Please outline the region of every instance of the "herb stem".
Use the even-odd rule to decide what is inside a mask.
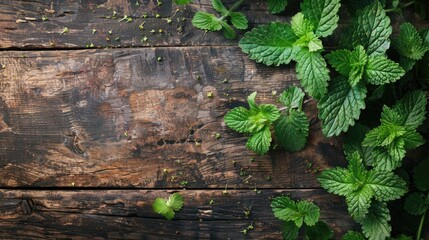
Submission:
[[[387,13],[390,12],[394,12],[404,8],[406,8],[413,5],[414,3],[415,5],[415,1],[411,1],[407,3],[401,5],[396,8],[385,9],[386,14]]]
[[[229,12],[235,11],[237,8],[243,4],[245,0],[240,0],[236,2],[229,10]]]
[[[223,20],[227,17],[231,15],[229,14],[234,11],[240,6],[244,3],[245,0],[241,0],[237,1],[228,11],[227,14],[224,15],[219,18],[221,22]]]
[[[423,226],[424,223],[427,210],[427,208],[422,215],[417,233],[416,240],[420,240],[421,238],[421,234]],[[428,200],[429,198],[429,192],[427,196],[426,195],[426,200]]]
[[[309,102],[313,101],[313,99],[311,98],[306,100],[302,103],[305,104]],[[281,111],[286,110],[290,108],[287,107],[282,107],[278,109]]]
[[[411,1],[409,2],[402,5],[401,4],[401,8],[406,8],[416,3],[414,2],[416,1]]]
[[[423,224],[425,220],[425,216],[427,211],[427,209],[423,214],[420,220],[420,222],[417,234],[416,240],[420,240],[421,239],[421,235]]]

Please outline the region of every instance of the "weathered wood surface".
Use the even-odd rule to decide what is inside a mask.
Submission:
[[[48,0],[30,1],[5,1],[0,1],[0,48],[85,48],[93,43],[95,47],[127,47],[150,46],[209,45],[235,45],[237,41],[225,40],[221,33],[206,33],[191,26],[191,20],[197,10],[211,10],[211,3],[207,0],[196,1],[196,3],[185,7],[173,4],[171,0],[162,0],[159,7],[156,0],[119,0],[109,1],[105,0],[93,1],[86,0],[80,1],[52,1]],[[256,4],[246,5],[241,8],[248,17],[251,25],[267,23],[274,20],[290,19],[290,16],[279,17],[269,14],[266,10],[266,1],[260,1]],[[131,22],[119,21],[125,15],[133,18]],[[59,35],[65,27],[69,28],[69,32]],[[144,21],[143,30],[139,27]],[[43,16],[50,20],[43,21]],[[98,30],[93,35],[93,29]],[[171,19],[171,24],[166,20]],[[141,39],[147,37],[146,41]],[[138,7],[135,2],[139,2]],[[150,32],[155,29],[155,33]],[[118,12],[114,15],[113,11]]]
[[[345,213],[344,204],[341,199],[328,194],[321,190],[290,190],[286,191],[274,190],[265,190],[258,194],[250,190],[229,190],[227,195],[223,194],[221,190],[207,190],[197,191],[191,190],[181,191],[185,198],[185,205],[182,211],[178,212],[173,221],[167,221],[152,211],[151,202],[158,197],[167,197],[171,191],[157,190],[149,190],[67,191],[20,191],[0,190],[0,235],[2,239],[38,238],[85,239],[97,237],[101,238],[118,239],[239,239],[247,238],[254,239],[280,239],[280,222],[275,219],[270,209],[270,198],[283,194],[289,194],[291,198],[299,199],[303,198],[312,200],[322,208],[321,218],[333,228],[338,239],[345,230],[353,227],[353,222]],[[253,223],[254,228],[245,236],[241,231]],[[212,199],[214,204],[208,204]],[[246,215],[247,210],[250,214]]]
[[[0,48],[55,49],[70,49],[96,47],[101,48],[160,46],[227,46],[236,45],[238,40],[226,40],[220,32],[206,32],[194,28],[191,23],[192,18],[196,12],[201,10],[212,12],[211,0],[199,0],[192,4],[185,6],[177,6],[170,0],[159,0],[163,3],[159,7],[156,0],[142,0],[54,1],[47,0],[29,1],[16,1],[0,0]],[[290,21],[291,16],[299,11],[299,0],[290,0],[286,11],[279,15],[273,15],[267,12],[267,0],[252,0],[250,4],[246,3],[239,9],[248,17],[250,27],[266,24],[272,21]],[[323,39],[325,48],[330,49],[338,43],[340,33],[347,28],[349,19],[346,9],[342,7],[341,11],[342,19],[333,36]],[[404,22],[404,18],[392,19],[393,24],[397,30],[400,24]],[[417,21],[414,18],[413,23],[420,28],[429,26],[427,22]],[[120,21],[125,15],[133,18],[131,22]],[[225,0],[225,4],[229,6],[235,1]],[[70,30],[66,33],[60,34],[66,26]],[[243,36],[243,31],[238,31],[239,36]],[[48,19],[43,22],[43,16]],[[143,23],[143,29],[139,28]],[[169,23],[167,19],[173,20]]]
[[[282,150],[275,150],[267,156],[257,156],[245,148],[245,136],[233,132],[224,125],[223,116],[232,107],[246,104],[246,96],[253,91],[259,91],[258,101],[275,103],[277,96],[272,96],[272,90],[280,90],[297,83],[291,67],[271,68],[256,64],[244,57],[237,47],[195,47],[191,48],[150,48],[135,50],[101,50],[30,52],[3,52],[0,56],[0,62],[6,66],[0,73],[0,183],[2,187],[144,187],[148,188],[179,187],[186,181],[188,188],[216,187],[221,188],[225,186],[245,188],[318,188],[315,171],[344,163],[340,143],[334,139],[326,139],[321,135],[320,124],[316,122],[311,128],[309,142],[305,150],[295,153],[287,153]],[[315,102],[311,101],[305,106],[309,119],[316,118]],[[213,97],[207,97],[211,91]],[[217,132],[222,137],[216,138]]]
[[[321,208],[322,218],[333,227],[337,239],[348,230],[357,227],[347,214],[344,201],[321,190],[316,178],[318,171],[330,166],[344,166],[340,140],[323,138],[317,118],[316,102],[310,101],[304,108],[312,123],[309,142],[303,151],[291,154],[277,148],[261,158],[245,148],[246,137],[230,130],[223,124],[223,117],[228,110],[237,106],[245,106],[248,93],[258,91],[258,101],[273,103],[283,88],[298,84],[293,66],[266,67],[249,60],[237,46],[237,41],[225,40],[220,33],[206,33],[191,26],[191,18],[196,11],[210,9],[210,0],[200,0],[187,7],[177,7],[169,0],[157,7],[157,0],[135,0],[29,1],[14,1],[0,0],[0,50],[0,76],[0,239],[44,239],[48,238],[83,239],[93,238],[122,239],[280,239],[280,222],[274,218],[269,206],[270,198],[282,194],[290,194],[292,198],[313,200]],[[184,188],[185,206],[174,221],[167,221],[152,211],[151,204],[154,199]],[[298,9],[298,1],[291,0],[287,12],[281,16],[273,16],[266,11],[266,0],[260,0],[241,8],[253,26],[276,20],[288,20]],[[253,221],[255,228],[246,237],[241,232]],[[76,50],[89,47],[91,43],[96,47],[117,47],[125,49],[98,49]],[[339,38],[335,35],[324,44],[330,46]],[[131,22],[119,21],[124,15],[133,17]],[[402,20],[392,20],[396,30]],[[244,213],[250,206],[252,214],[247,218]],[[60,34],[64,27],[69,29],[68,33]],[[221,194],[227,186],[229,195]],[[262,190],[260,194],[253,192],[255,188]],[[427,22],[418,22],[422,26],[428,26]],[[44,15],[50,21],[41,21]],[[39,51],[13,51],[24,49]],[[339,33],[345,25],[341,23]],[[138,28],[144,22],[143,29]]]

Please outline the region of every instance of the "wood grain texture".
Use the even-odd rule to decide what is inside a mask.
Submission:
[[[158,6],[158,0],[106,0],[58,1],[43,0],[33,1],[28,0],[16,1],[0,0],[0,48],[7,49],[25,48],[30,49],[50,49],[111,48],[161,46],[234,46],[243,35],[245,31],[237,31],[239,36],[238,40],[228,40],[224,38],[221,32],[206,32],[194,28],[191,22],[194,15],[197,11],[206,11],[214,13],[210,0],[195,0],[193,4],[185,6],[178,6],[172,3],[172,0],[159,0],[162,4]],[[289,0],[287,8],[282,14],[273,15],[267,12],[267,0],[252,0],[250,4],[246,2],[240,9],[247,17],[249,21],[249,29],[272,21],[289,22],[292,16],[300,11],[299,6],[300,0]],[[340,10],[341,20],[337,29],[332,36],[323,39],[325,48],[329,50],[338,45],[341,33],[346,30],[350,21],[350,16],[344,7]],[[404,15],[419,29],[428,27],[428,22],[420,21],[409,11],[404,11]],[[395,30],[399,29],[400,25],[405,19],[394,14],[390,16]],[[119,21],[125,16],[132,17],[132,22]],[[234,0],[224,0],[225,6],[231,6]],[[60,34],[66,26],[70,30],[66,33]],[[49,20],[43,21],[44,16]]]
[[[151,205],[153,200],[158,197],[167,197],[173,191],[153,190],[65,191],[30,191],[0,190],[0,233],[3,239],[11,238],[16,239],[61,238],[85,239],[89,238],[100,239],[243,239],[281,239],[280,226],[280,221],[273,216],[270,206],[270,198],[284,194],[288,194],[293,199],[307,199],[313,201],[321,207],[321,218],[331,226],[335,232],[337,240],[346,231],[355,227],[354,223],[346,213],[345,205],[340,198],[334,197],[321,190],[265,190],[258,194],[250,190],[230,190],[226,196],[221,190],[192,190],[180,191],[186,200],[183,210],[177,213],[173,221],[169,221],[154,213]],[[253,222],[254,229],[245,236],[241,231]],[[250,215],[246,216],[244,212],[250,210]],[[213,204],[208,203],[213,199]]]
[[[187,6],[177,6],[170,0],[159,0],[163,3],[159,7],[156,0],[113,0],[51,1],[47,0],[31,1],[10,1],[2,0],[0,4],[0,48],[86,48],[92,44],[96,47],[133,47],[146,46],[221,45],[236,45],[237,41],[225,40],[221,33],[206,33],[193,27],[190,21],[197,10],[212,11],[210,0],[201,0]],[[250,5],[246,5],[241,8],[247,15],[252,26],[270,22],[275,20],[279,21],[290,18],[290,16],[273,16],[266,11],[266,1],[260,1]],[[120,21],[125,15],[132,18],[132,22]],[[66,26],[70,30],[66,33],[60,34]],[[224,1],[228,5],[234,1]],[[43,21],[43,16],[50,20]],[[143,30],[138,26],[143,25]],[[173,20],[169,23],[167,19]],[[141,39],[147,37],[146,41]],[[139,2],[138,7],[135,2]]]
[[[334,165],[341,165],[343,161],[341,143],[334,139],[327,139],[322,136],[319,122],[311,126],[309,142],[303,152],[289,153],[278,149],[265,156],[257,156],[245,148],[246,137],[231,130],[224,125],[223,116],[230,109],[237,106],[246,106],[246,98],[252,91],[258,91],[258,102],[275,103],[277,96],[272,95],[273,90],[280,90],[297,83],[293,70],[289,67],[273,68],[262,66],[246,59],[237,47],[190,47],[184,48],[150,48],[135,50],[102,50],[35,52],[3,52],[0,58],[0,62],[6,66],[0,73],[0,180],[1,186],[10,187],[30,186],[35,187],[181,187],[183,181],[187,182],[186,186],[192,188],[235,186],[253,188],[318,188],[315,171]],[[316,118],[315,101],[311,101],[305,106],[309,119]],[[207,97],[211,91],[213,97]],[[222,137],[216,138],[217,132]]]

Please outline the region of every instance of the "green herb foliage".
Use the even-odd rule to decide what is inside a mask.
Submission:
[[[283,239],[297,239],[300,229],[304,229],[306,239],[313,240],[327,240],[333,238],[333,232],[325,222],[319,220],[320,214],[320,209],[314,203],[307,201],[294,201],[286,196],[280,196],[273,199],[271,207],[275,217],[283,221],[282,230]]]
[[[305,114],[302,109],[304,94],[298,87],[291,87],[282,93],[279,100],[286,108],[282,115],[279,109],[275,106],[271,104],[263,104],[259,105],[255,103],[256,92],[249,95],[248,100],[249,109],[242,107],[238,107],[231,110],[225,115],[225,122],[227,126],[236,131],[242,133],[251,134],[246,144],[248,148],[259,154],[264,154],[269,151],[272,140],[271,129],[274,128],[277,139],[280,145],[290,151],[297,151],[302,149],[305,145],[308,134],[309,123]]]
[[[342,132],[347,131],[349,127],[354,125],[356,120],[359,119],[361,110],[366,107],[365,101],[367,90],[367,84],[378,85],[382,85],[394,82],[401,78],[405,73],[404,69],[398,64],[389,59],[384,55],[390,45],[389,37],[392,31],[389,18],[386,14],[381,4],[376,1],[358,12],[347,33],[343,35],[342,45],[344,49],[334,51],[326,55],[328,62],[338,73],[346,78],[349,86],[345,82],[343,78],[335,78],[329,91],[320,101],[318,106],[320,110],[319,116],[322,121],[322,131],[328,137],[338,135]]]
[[[233,27],[237,29],[244,30],[248,28],[248,21],[246,17],[243,13],[239,12],[235,12],[235,9],[239,7],[242,4],[244,0],[237,1],[229,10],[222,4],[221,0],[212,0],[212,5],[215,10],[221,15],[218,17],[213,14],[206,12],[201,11],[196,13],[191,23],[197,28],[208,31],[218,31],[222,30],[224,36],[229,39],[235,39],[237,36],[235,31]]]
[[[368,132],[362,144],[365,147],[373,147],[371,160],[366,163],[377,169],[390,171],[395,169],[400,166],[407,150],[416,148],[424,143],[424,139],[416,130],[418,126],[420,126],[425,118],[427,101],[426,98],[426,94],[422,91],[415,91],[407,94],[396,104],[391,108],[384,106],[381,116],[381,125]]]
[[[293,16],[290,24],[284,23],[273,23],[255,28],[246,34],[240,41],[239,45],[244,52],[249,54],[249,58],[268,65],[276,65],[287,64],[293,60],[297,62],[296,68],[297,76],[305,90],[313,97],[319,99],[327,92],[329,73],[326,62],[321,54],[323,50],[323,45],[320,38],[331,35],[337,26],[338,18],[337,14],[340,6],[339,0],[334,1],[322,0],[304,0],[300,7],[302,11]]]
[[[421,218],[415,237],[421,239],[422,228],[429,205],[429,158],[425,158],[414,168],[409,187],[397,173],[403,171],[402,162],[408,150],[417,148],[425,143],[424,136],[417,131],[427,130],[427,89],[429,85],[429,29],[418,30],[411,23],[405,22],[399,27],[399,33],[392,37],[391,14],[402,14],[402,9],[414,7],[415,14],[422,18],[426,18],[427,1],[379,0],[318,0],[302,0],[299,12],[292,16],[290,22],[273,22],[255,27],[245,33],[238,45],[250,59],[268,66],[278,66],[295,62],[296,75],[305,91],[314,100],[318,101],[319,117],[322,123],[322,133],[327,137],[338,136],[345,131],[344,152],[348,161],[347,167],[336,167],[323,170],[318,178],[321,186],[330,192],[344,197],[350,214],[355,221],[361,225],[362,232],[349,231],[342,240],[384,239],[413,239],[404,235],[391,238],[390,213],[387,203],[405,196],[404,208],[407,212]],[[309,132],[309,123],[302,107],[305,94],[296,86],[285,90],[280,97],[281,108],[268,104],[255,104],[256,92],[248,97],[249,108],[240,107],[230,110],[225,117],[225,124],[235,131],[248,135],[247,147],[259,154],[267,154],[274,138],[278,145],[289,151],[298,151],[305,147]],[[332,239],[332,232],[325,223],[319,221],[320,209],[310,202],[304,201],[295,202],[285,195],[274,199],[271,205],[275,216],[283,221],[282,234],[285,239],[296,239],[302,232],[307,239]],[[192,23],[197,27],[209,31],[222,31],[227,38],[237,37],[233,28],[245,30],[249,25],[245,16],[235,11],[245,0],[238,0],[229,10],[218,0],[213,0],[212,4],[219,17],[207,12],[197,12]],[[323,39],[333,34],[338,24],[341,4],[350,10],[351,20],[340,36],[339,48],[331,50],[326,55]],[[267,0],[268,11],[276,15],[286,10],[288,0]],[[361,113],[366,109],[377,109],[362,120]],[[178,3],[189,3],[191,0],[174,0]]]
[[[155,199],[153,203],[153,210],[157,213],[163,215],[166,219],[171,220],[174,218],[175,212],[180,211],[182,208],[184,204],[184,199],[182,195],[178,193],[173,193],[175,194],[170,195],[168,199],[160,198]]]
[[[400,30],[399,36],[393,39],[393,46],[399,53],[401,57],[400,60],[401,65],[405,70],[410,71],[418,60],[422,59],[426,52],[429,51],[429,42],[424,42],[423,36],[425,36],[425,32],[419,33],[415,27],[410,23],[405,23],[401,25]]]

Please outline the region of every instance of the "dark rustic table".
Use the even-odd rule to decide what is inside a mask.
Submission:
[[[223,117],[230,108],[246,105],[247,94],[258,91],[258,101],[274,103],[281,89],[298,84],[293,66],[266,67],[248,59],[237,46],[237,41],[225,40],[220,33],[206,33],[192,27],[191,19],[196,10],[208,9],[209,1],[201,0],[187,7],[178,7],[166,0],[159,7],[156,0],[116,0],[40,1],[0,1],[0,62],[3,67],[0,71],[0,239],[68,238],[79,239],[229,239],[281,239],[280,221],[276,220],[270,209],[270,198],[288,193],[293,199],[311,199],[322,208],[321,218],[334,228],[336,237],[355,226],[348,214],[343,200],[322,190],[316,178],[322,168],[345,165],[340,140],[323,138],[317,119],[316,102],[310,101],[304,108],[312,123],[308,145],[303,151],[295,153],[273,150],[266,156],[255,155],[245,147],[246,138],[225,127]],[[185,206],[171,222],[153,212],[151,204],[155,198],[168,196],[172,192],[179,192],[185,196]],[[291,15],[273,16],[266,11],[266,1],[259,1],[242,7],[253,26],[276,20],[289,19]],[[255,227],[245,235],[241,231],[251,224]]]

